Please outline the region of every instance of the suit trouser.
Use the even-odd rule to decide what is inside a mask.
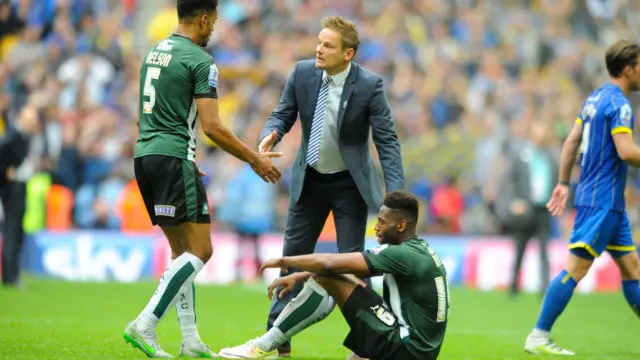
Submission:
[[[348,171],[344,171],[334,174],[322,174],[308,166],[301,195],[297,203],[290,203],[284,234],[284,241],[283,256],[293,256],[310,254],[314,252],[318,238],[326,222],[328,215],[332,210],[336,227],[338,252],[343,253],[364,251],[364,240],[366,229],[368,210],[366,203],[360,194],[353,179]],[[289,301],[296,297],[304,285],[298,284],[293,290],[279,299],[276,292],[272,302],[268,319],[267,329],[270,329],[275,321]],[[280,348],[284,351],[290,348],[290,344],[285,344]],[[296,269],[287,269],[289,274]],[[365,279],[369,284],[371,280]]]
[[[540,207],[534,207],[532,213],[530,220],[515,230],[513,236],[515,241],[516,249],[511,290],[514,293],[518,292],[518,275],[521,268],[524,255],[528,243],[534,236],[538,239],[540,250],[539,254],[541,283],[543,294],[549,284],[550,268],[547,246],[550,240],[551,234],[551,216],[546,208],[545,206]]]
[[[2,241],[2,276],[3,284],[8,285],[12,285],[17,283],[19,279],[20,267],[20,257],[25,237],[25,233],[23,227],[23,220],[26,209],[26,184],[23,182],[10,182],[0,190],[0,199],[1,197],[4,213],[4,223]]]

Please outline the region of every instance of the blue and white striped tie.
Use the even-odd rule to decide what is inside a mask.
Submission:
[[[323,79],[323,83],[318,95],[315,111],[312,124],[306,158],[308,164],[312,166],[317,163],[319,156],[319,147],[323,130],[326,104],[328,97],[328,91],[329,83],[333,80],[328,76]]]

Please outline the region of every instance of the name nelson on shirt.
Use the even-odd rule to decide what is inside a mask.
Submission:
[[[166,67],[168,66],[172,58],[172,55],[167,53],[155,52],[150,52],[147,57],[145,63],[149,65],[157,65],[161,66]]]

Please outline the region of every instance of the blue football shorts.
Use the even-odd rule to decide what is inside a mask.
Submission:
[[[577,212],[572,233],[569,242],[569,248],[572,253],[583,258],[589,259],[593,259],[597,257],[606,249],[615,258],[625,255],[635,250],[635,246],[632,239],[631,229],[627,213],[592,207],[577,206]]]

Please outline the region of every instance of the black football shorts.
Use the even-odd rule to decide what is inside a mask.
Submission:
[[[206,191],[197,167],[193,161],[162,155],[148,155],[134,159],[135,176],[148,213],[153,224],[170,226],[186,222],[203,223],[211,223]]]

